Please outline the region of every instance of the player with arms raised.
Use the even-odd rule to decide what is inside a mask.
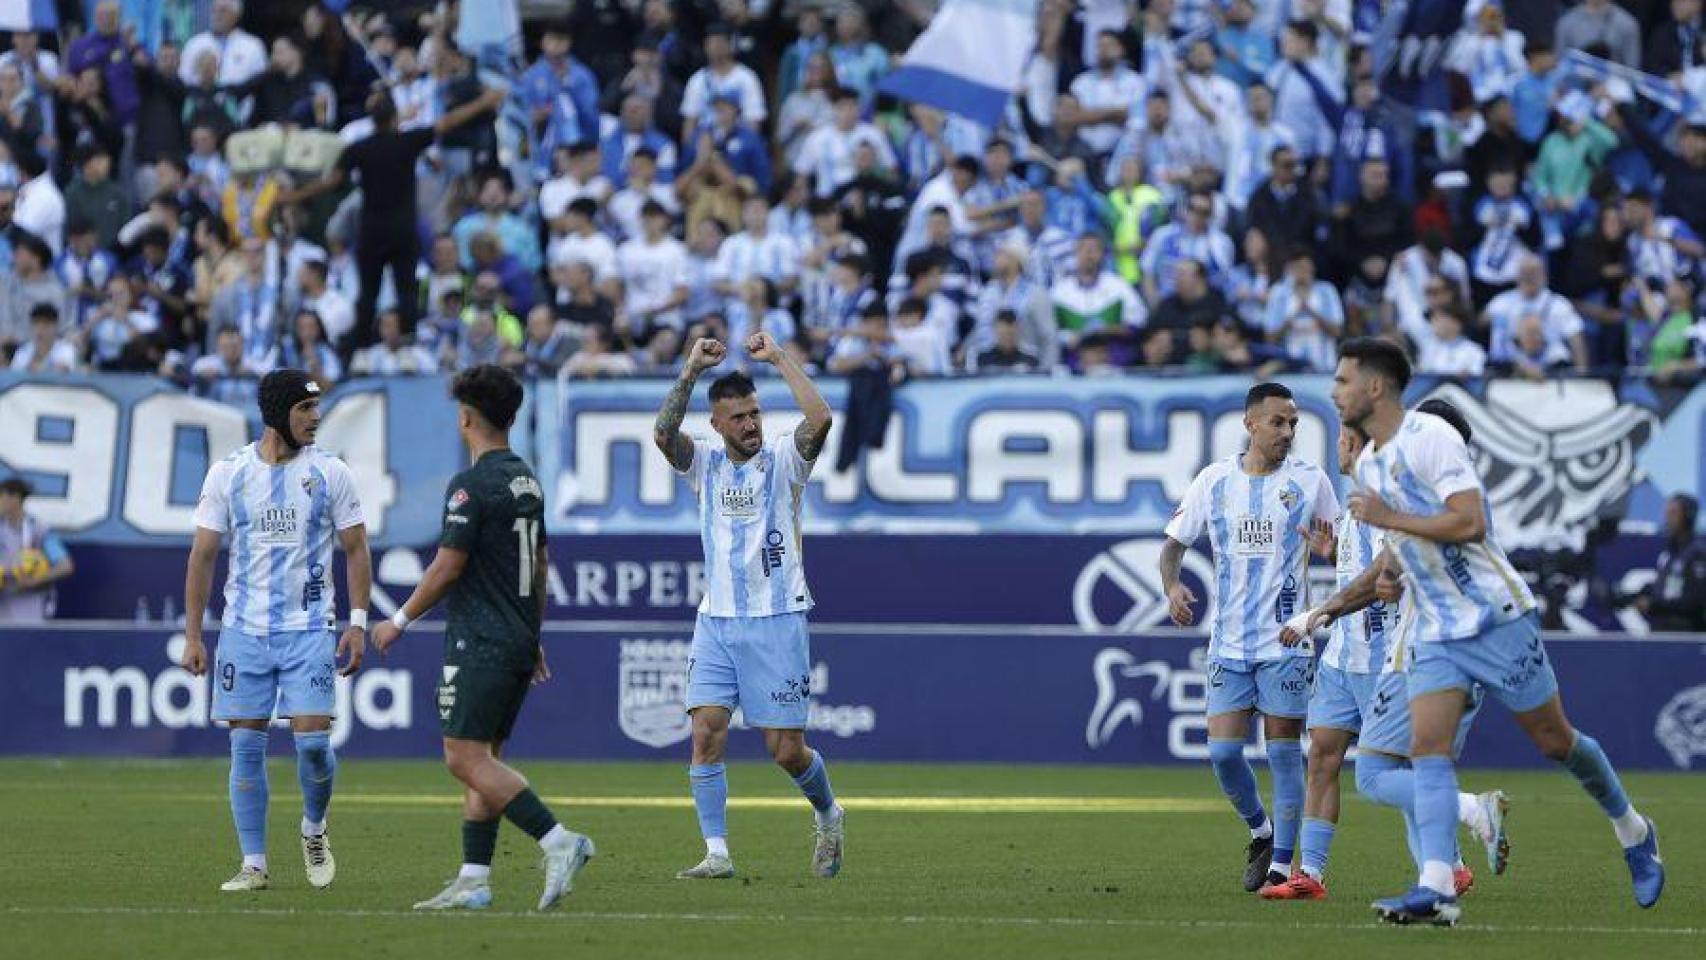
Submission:
[[[1634,809],[1600,744],[1572,727],[1564,712],[1554,673],[1541,640],[1533,596],[1493,538],[1481,484],[1462,437],[1441,417],[1405,410],[1400,399],[1411,375],[1403,350],[1385,341],[1359,337],[1342,344],[1332,395],[1342,418],[1370,439],[1356,464],[1356,487],[1348,506],[1359,521],[1387,531],[1388,548],[1403,566],[1406,594],[1413,594],[1414,621],[1406,635],[1411,645],[1408,684],[1415,813],[1423,863],[1419,883],[1405,894],[1374,903],[1377,914],[1394,923],[1454,924],[1460,915],[1452,877],[1459,799],[1452,752],[1467,693],[1478,682],[1515,714],[1518,723],[1546,756],[1562,764],[1604,809],[1624,850],[1638,905],[1648,908],[1658,901],[1665,881],[1654,825]]]
[[[727,349],[715,339],[699,339],[657,417],[653,439],[675,470],[687,476],[699,502],[707,583],[696,621],[689,662],[687,708],[692,717],[692,792],[707,853],[700,863],[677,874],[681,879],[714,879],[734,876],[726,829],[727,782],[723,759],[732,712],[739,707],[747,724],[762,729],[769,755],[789,774],[816,811],[812,866],[817,877],[835,877],[842,863],[844,813],[835,800],[823,758],[805,744],[811,673],[806,613],[813,606],[803,567],[800,516],[803,491],[832,424],[832,412],[802,367],[766,333],[756,333],[744,345],[751,359],[776,366],[805,419],[794,431],[765,442],[755,384],[742,372],[717,378],[710,387],[711,424],[722,442],[715,444],[687,437],[680,429],[698,376],[724,359]]]
[[[193,517],[196,528],[186,573],[184,669],[200,677],[209,663],[201,631],[222,539],[229,534],[230,555],[216,658],[212,718],[230,725],[229,797],[243,859],[241,870],[221,887],[227,892],[264,890],[270,885],[266,853],[266,824],[269,790],[265,763],[269,722],[274,713],[290,719],[303,794],[302,847],[308,881],[318,889],[332,884],[336,872],[325,824],[337,765],[329,734],[335,706],[335,658],[347,657],[341,675],[352,675],[362,665],[372,565],[361,508],[347,465],[313,445],[321,418],[319,386],[302,370],[284,369],[268,373],[257,388],[264,427],[262,437],[211,466]],[[330,575],[334,539],[345,551],[351,622],[340,639],[334,639],[335,592]]]
[[[541,488],[529,465],[508,447],[508,432],[523,401],[523,386],[514,374],[502,367],[485,363],[456,375],[450,389],[459,406],[459,430],[472,464],[449,483],[439,549],[417,587],[389,621],[376,626],[374,641],[384,653],[411,623],[449,596],[443,672],[438,700],[446,766],[463,787],[463,864],[457,877],[439,894],[414,906],[418,910],[483,909],[491,904],[489,873],[501,820],[505,817],[535,840],[544,854],[545,884],[537,909],[548,909],[569,893],[575,876],[596,851],[591,840],[562,826],[523,776],[499,759],[530,686],[550,677],[539,635],[545,606],[546,549],[542,533],[544,508]]]
[[[1195,479],[1167,527],[1160,568],[1174,622],[1185,627],[1194,621],[1192,592],[1179,579],[1185,549],[1207,530],[1213,547],[1218,605],[1210,621],[1208,712],[1210,759],[1220,786],[1251,831],[1243,884],[1249,892],[1287,881],[1297,840],[1304,797],[1304,768],[1300,740],[1313,672],[1312,651],[1305,646],[1287,648],[1280,642],[1281,625],[1308,607],[1307,567],[1310,553],[1309,529],[1330,528],[1339,508],[1328,476],[1316,466],[1289,456],[1299,417],[1290,389],[1276,383],[1261,383],[1247,392],[1244,423],[1250,439],[1247,451],[1206,466]],[[1254,774],[1243,753],[1253,712],[1262,713],[1274,793],[1275,818],[1270,820],[1261,802]]]

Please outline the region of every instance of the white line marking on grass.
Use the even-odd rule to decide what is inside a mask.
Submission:
[[[554,912],[512,911],[469,911],[429,913],[406,910],[262,908],[219,909],[190,907],[141,907],[13,906],[0,909],[4,915],[27,916],[333,917],[426,920],[441,918],[474,921],[484,918],[536,920],[550,922],[595,921],[621,923],[674,921],[715,924],[767,923],[932,925],[969,927],[1112,928],[1235,930],[1312,930],[1341,932],[1385,928],[1372,919],[1367,924],[1128,918],[1030,917],[985,917],[948,915],[830,916],[819,915],[578,911],[571,908]],[[1706,937],[1706,929],[1694,928],[1587,925],[1514,925],[1470,923],[1456,928],[1467,933],[1506,934],[1585,934],[1623,936]]]

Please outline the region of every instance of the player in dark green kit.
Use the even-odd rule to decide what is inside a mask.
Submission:
[[[447,768],[464,785],[463,864],[459,874],[439,895],[415,905],[418,910],[483,909],[491,904],[489,874],[501,816],[531,835],[544,851],[546,878],[538,909],[548,909],[569,892],[575,875],[595,853],[591,839],[563,828],[519,773],[498,759],[530,686],[550,678],[540,639],[546,568],[542,491],[529,465],[508,448],[507,433],[523,400],[523,386],[513,373],[496,365],[478,365],[455,376],[451,391],[459,406],[459,430],[473,464],[449,483],[439,550],[414,592],[373,635],[382,653],[399,639],[404,629],[449,594],[443,673],[438,702]]]

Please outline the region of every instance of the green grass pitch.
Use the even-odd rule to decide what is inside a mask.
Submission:
[[[1412,878],[1396,814],[1356,799],[1349,781],[1324,903],[1269,904],[1241,891],[1243,828],[1219,796],[1209,769],[833,765],[831,775],[850,812],[846,868],[839,880],[819,881],[808,873],[810,815],[784,775],[765,764],[732,765],[731,844],[741,876],[733,881],[689,883],[672,877],[702,854],[682,764],[518,763],[568,824],[595,837],[600,853],[558,912],[532,914],[540,878],[534,845],[506,825],[494,870],[495,908],[486,914],[418,917],[408,906],[436,892],[460,862],[457,793],[446,773],[431,763],[350,759],[342,764],[330,822],[340,872],[331,890],[311,891],[303,877],[295,826],[300,809],[293,762],[277,758],[270,767],[272,891],[241,896],[217,891],[238,861],[225,798],[224,761],[0,761],[0,958],[74,958],[499,958],[568,957],[901,958],[1224,957],[1290,958],[1437,956],[1448,950],[1479,958],[1706,957],[1706,778],[1641,774],[1627,779],[1638,805],[1660,823],[1670,882],[1656,910],[1637,910],[1611,829],[1594,805],[1563,774],[1469,772],[1466,788],[1504,787],[1513,797],[1513,866],[1505,877],[1488,876],[1479,848],[1468,851],[1479,879],[1458,930],[1390,928],[1373,921],[1368,902],[1406,887]]]

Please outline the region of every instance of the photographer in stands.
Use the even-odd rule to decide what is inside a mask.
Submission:
[[[1645,616],[1654,631],[1692,632],[1706,630],[1706,543],[1694,535],[1700,502],[1695,497],[1678,493],[1669,499],[1665,508],[1665,543],[1657,559],[1655,580],[1634,599],[1634,607]]]

